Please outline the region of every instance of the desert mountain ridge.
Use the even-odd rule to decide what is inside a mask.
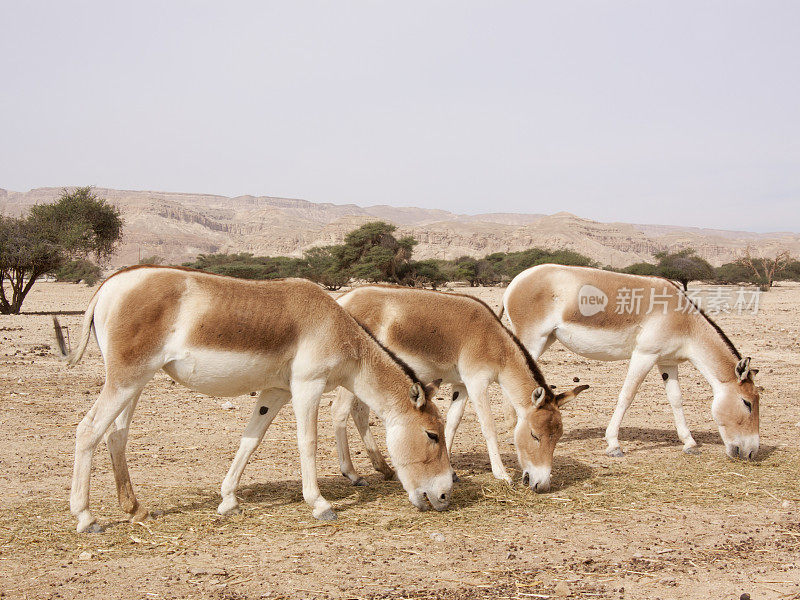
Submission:
[[[454,258],[464,255],[480,257],[490,253],[522,250],[535,246],[551,249],[566,248],[582,253],[605,265],[621,267],[640,261],[651,261],[654,253],[691,247],[715,266],[742,256],[748,246],[757,254],[770,255],[785,250],[800,257],[800,233],[759,233],[673,226],[597,222],[564,212],[548,215],[540,214],[492,213],[473,215],[460,215],[445,210],[381,205],[362,207],[352,204],[317,203],[304,200],[250,195],[230,197],[216,195],[93,188],[96,194],[121,209],[125,224],[123,240],[112,261],[112,267],[134,264],[142,257],[158,255],[170,263],[186,262],[201,253],[226,252],[250,252],[257,255],[280,255],[299,256],[310,247],[339,243],[349,231],[369,221],[383,220],[397,225],[399,235],[412,235],[419,243],[414,252],[415,258]],[[63,189],[48,187],[19,192],[0,189],[0,215],[22,216],[32,205],[57,201]]]

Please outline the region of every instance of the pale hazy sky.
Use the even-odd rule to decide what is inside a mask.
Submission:
[[[113,188],[285,196],[321,202],[425,206],[460,212],[570,212],[599,220],[675,224],[768,231],[800,229],[800,2],[753,1],[519,2],[496,1],[360,2],[25,2],[0,0],[0,187],[21,192],[34,187],[93,184]]]

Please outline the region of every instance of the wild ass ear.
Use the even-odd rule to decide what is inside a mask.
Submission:
[[[540,408],[543,404],[546,398],[546,393],[544,387],[537,387],[533,392],[531,397],[534,408]]]
[[[743,382],[747,377],[750,370],[749,366],[751,359],[750,357],[746,357],[738,362],[735,368],[735,372],[739,381],[739,382]]]
[[[569,391],[561,393],[556,396],[556,404],[560,407],[572,400],[580,393],[584,391],[591,386],[585,384],[576,387]]]
[[[422,409],[425,405],[426,401],[426,397],[425,392],[419,383],[414,383],[411,387],[409,393],[410,398],[412,402],[417,409]]]

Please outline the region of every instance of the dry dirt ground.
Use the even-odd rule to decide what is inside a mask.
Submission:
[[[711,389],[691,366],[680,368],[689,424],[703,452],[698,457],[682,454],[658,373],[650,373],[627,417],[620,436],[626,456],[617,460],[605,456],[602,435],[624,376],[626,364],[583,360],[556,343],[540,363],[550,383],[564,389],[577,377],[592,387],[564,410],[565,435],[557,448],[552,492],[539,495],[494,481],[474,412],[468,411],[455,443],[453,463],[462,478],[454,490],[452,510],[441,513],[419,513],[409,504],[399,484],[372,473],[363,451],[355,457],[358,469],[369,477],[369,488],[353,488],[338,472],[328,410],[321,411],[319,464],[322,490],[340,516],[333,524],[316,522],[302,499],[292,411],[284,407],[242,478],[242,515],[222,518],[215,513],[219,487],[249,415],[252,397],[234,398],[234,410],[221,409],[222,399],[200,396],[159,375],[146,389],[134,418],[128,456],[139,498],[155,515],[143,524],[126,523],[117,504],[107,451],[98,448],[93,472],[92,507],[106,528],[105,533],[77,535],[68,508],[74,428],[93,402],[103,382],[102,362],[93,341],[83,363],[67,371],[54,355],[50,312],[57,311],[74,336],[92,289],[70,284],[41,283],[33,289],[22,316],[0,316],[0,595],[12,598],[649,598],[795,598],[800,598],[800,426],[799,286],[782,286],[764,295],[759,315],[723,316],[718,320],[744,355],[753,355],[762,387],[762,449],[755,464],[727,460],[710,414]],[[517,466],[505,429],[501,447],[507,467]],[[502,289],[472,290],[497,308]],[[492,390],[496,419],[502,421],[499,389]]]

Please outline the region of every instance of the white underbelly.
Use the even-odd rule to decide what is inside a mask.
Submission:
[[[605,329],[583,327],[572,324],[568,326],[559,326],[555,331],[556,338],[565,346],[575,353],[591,359],[609,361],[630,359],[637,343],[637,330],[612,331]]]
[[[171,360],[164,365],[163,370],[177,382],[195,391],[214,396],[235,396],[272,387],[288,387],[288,375],[282,372],[282,365],[266,356],[256,354],[226,351],[194,349],[182,352],[178,357]]]

